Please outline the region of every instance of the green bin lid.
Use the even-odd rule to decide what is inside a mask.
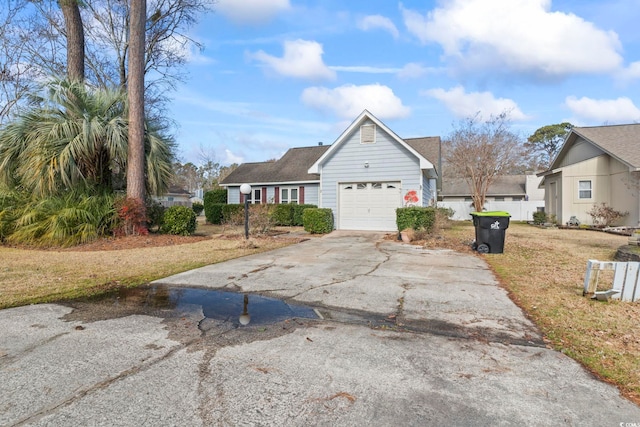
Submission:
[[[504,211],[485,211],[481,212],[472,212],[471,215],[476,216],[481,216],[500,217],[509,217],[511,216],[508,212]]]

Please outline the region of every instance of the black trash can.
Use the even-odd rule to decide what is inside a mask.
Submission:
[[[481,253],[503,253],[506,230],[509,226],[510,216],[509,212],[499,211],[489,211],[487,212],[475,212],[471,213],[476,235],[473,245],[474,249]]]

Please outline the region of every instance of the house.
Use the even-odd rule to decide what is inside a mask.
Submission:
[[[243,203],[244,199],[239,190],[241,184],[250,184],[253,190],[248,199],[252,203],[286,203],[313,204],[319,207],[332,209],[335,229],[393,231],[397,229],[395,209],[406,205],[427,206],[434,204],[437,197],[437,183],[440,160],[440,137],[402,139],[366,109],[351,124],[331,146],[320,145],[311,147],[291,148],[276,162],[246,163],[241,165],[222,181],[221,185],[228,189],[228,203]]]
[[[191,207],[192,203],[191,198],[191,193],[183,188],[174,186],[170,186],[167,191],[163,195],[159,196],[153,196],[153,199],[158,202],[165,207],[170,207],[176,205],[186,206]]]
[[[548,170],[540,174],[542,178],[541,187],[545,189],[546,209],[548,215],[556,219],[559,224],[566,224],[573,215],[583,224],[593,224],[592,218],[588,213],[595,204],[604,203],[618,212],[629,212],[616,225],[635,227],[639,225],[640,199],[640,124],[587,127],[574,127],[567,136],[561,149]]]
[[[511,220],[520,221],[532,221],[534,212],[544,210],[545,203],[544,196],[544,190],[539,188],[539,184],[542,178],[535,175],[510,175],[498,176],[488,189],[486,196],[485,211],[507,211],[511,216]],[[471,220],[470,213],[474,211],[470,189],[466,181],[462,178],[444,178],[442,191],[440,191],[438,206],[452,209],[454,213],[452,220]]]

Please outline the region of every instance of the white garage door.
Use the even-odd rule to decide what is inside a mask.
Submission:
[[[339,206],[338,213],[339,217],[338,228],[348,230],[366,230],[393,231],[397,229],[395,208],[402,207],[402,197],[400,191],[400,182],[371,182],[369,183],[339,183]]]

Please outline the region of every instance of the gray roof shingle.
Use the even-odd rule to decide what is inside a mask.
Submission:
[[[421,137],[419,138],[413,138],[403,139],[404,141],[421,155],[432,163],[436,169],[437,173],[440,173],[440,166],[439,162],[441,154],[441,137]]]
[[[262,184],[289,182],[299,182],[318,181],[320,177],[316,174],[307,174],[309,167],[331,146],[327,145],[318,146],[291,148],[281,158],[274,162],[243,163],[223,180],[221,184],[226,185],[241,184],[245,183]]]
[[[571,130],[575,135],[580,136],[617,159],[633,168],[640,168],[640,124],[627,124],[625,125],[616,125],[589,127],[575,127]]]

